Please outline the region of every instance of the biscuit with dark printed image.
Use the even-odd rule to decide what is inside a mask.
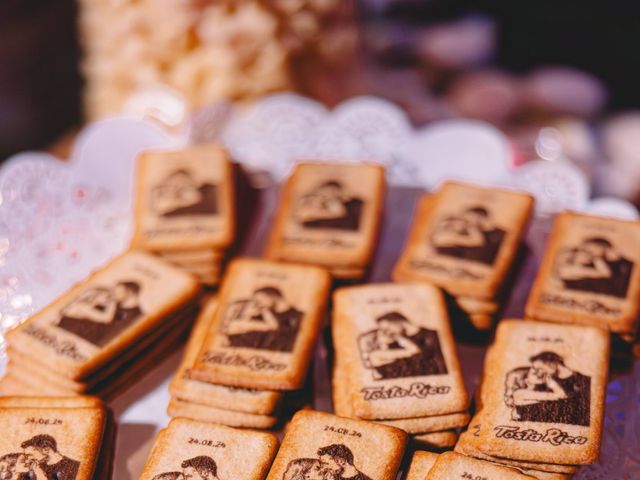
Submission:
[[[119,257],[81,282],[49,305],[6,334],[7,343],[13,349],[53,368],[62,376],[75,380],[81,380],[89,376],[154,329],[160,327],[166,318],[194,300],[199,290],[197,283],[193,277],[157,258],[141,252],[131,251]]]
[[[416,451],[413,455],[411,461],[405,480],[424,480],[426,477],[429,471],[433,466],[437,460],[439,454],[425,451]]]
[[[0,408],[0,472],[8,471],[20,474],[24,478],[71,480],[93,480],[99,466],[101,445],[106,428],[107,414],[100,408]]]
[[[166,428],[159,433],[140,479],[141,480],[194,479],[213,480],[264,480],[278,447],[278,441],[274,435],[260,432],[243,431],[223,426],[204,423],[182,418],[172,420]]]
[[[196,145],[181,150],[165,151],[146,151],[139,156],[136,180],[135,230],[132,244],[139,248],[165,251],[209,248],[219,250],[227,248],[233,242],[235,227],[234,190],[231,164],[225,151],[215,145]]]
[[[178,400],[223,409],[233,409],[238,411],[260,415],[270,415],[276,410],[282,399],[282,393],[273,391],[251,389],[225,386],[196,380],[191,378],[190,371],[196,360],[208,331],[218,306],[217,298],[211,298],[203,308],[190,335],[181,364],[169,387],[170,394]]]
[[[339,289],[334,296],[333,320],[336,357],[344,357],[340,360],[349,387],[351,403],[355,416],[368,419],[395,419],[441,415],[463,412],[468,406],[468,398],[457,355],[443,296],[437,288],[426,284],[373,284]]]
[[[193,379],[231,386],[273,390],[294,390],[302,387],[308,366],[321,326],[331,280],[328,272],[317,267],[287,264],[255,259],[238,259],[231,263],[218,296],[219,307],[215,314],[207,336],[191,373]]]
[[[593,327],[512,320],[503,320],[498,327],[494,344],[487,354],[477,412],[459,443],[490,456],[516,461],[576,466],[595,462],[599,456],[610,345],[607,331]]]
[[[265,253],[265,257],[276,260],[302,263],[322,266],[330,270],[336,268],[342,277],[362,274],[371,260],[376,244],[381,221],[385,187],[384,168],[375,164],[298,163],[285,186],[281,196],[275,221]]]
[[[446,452],[439,455],[435,463],[424,480],[448,480],[471,479],[481,479],[485,478],[493,480],[531,480],[533,477],[525,475],[513,469],[462,455],[454,452]]]
[[[547,243],[545,254],[527,303],[526,310],[527,317],[538,320],[576,324],[589,324],[608,329],[615,333],[632,336],[636,334],[640,302],[640,254],[637,247],[640,240],[640,222],[600,217],[569,212],[557,215],[552,233]]]
[[[533,198],[527,194],[505,189],[489,188],[455,182],[445,182],[434,195],[423,196],[417,207],[414,223],[402,254],[393,271],[393,278],[397,281],[425,281],[439,286],[455,297],[459,296],[482,299],[492,299],[498,296],[512,267],[533,208]]]
[[[390,480],[395,479],[402,460],[406,441],[406,434],[401,430],[371,422],[348,419],[325,413],[308,410],[302,410],[296,414],[288,425],[281,447],[267,476],[267,480],[292,480],[300,478],[349,478],[355,480]]]

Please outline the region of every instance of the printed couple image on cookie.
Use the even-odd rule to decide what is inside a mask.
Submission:
[[[572,425],[578,425],[589,426],[590,418],[590,400],[591,386],[590,377],[569,368],[565,363],[563,357],[552,351],[542,351],[529,358],[530,365],[516,368],[510,371],[506,378],[505,404],[511,408],[512,420],[524,422],[564,423]]]
[[[159,433],[140,480],[264,480],[278,447],[278,442],[274,434],[237,430],[232,428],[180,418],[172,420],[167,427]]]
[[[302,410],[295,415],[288,427],[280,449],[267,477],[268,480],[395,480],[402,458],[406,441],[406,434],[398,429],[373,423],[347,419],[329,414],[307,410]]]
[[[135,230],[132,244],[137,248],[153,252],[192,273],[206,284],[216,284],[221,274],[222,261],[235,236],[234,180],[232,166],[227,154],[222,148],[212,145],[196,145],[181,150],[144,152],[139,158],[136,181]]]
[[[442,353],[437,332],[414,324],[404,315],[396,311],[390,311],[376,318],[376,328],[360,335],[359,340],[359,349],[364,365],[372,370],[374,378],[378,380],[446,374],[447,370]]]
[[[166,352],[180,340],[181,335],[189,325],[199,287],[195,279],[188,274],[153,256],[140,252],[130,251],[117,258],[6,334],[9,360],[6,377],[23,387],[23,393],[74,394],[90,391],[96,394],[114,393],[118,383],[127,379],[128,371],[142,372],[142,367],[159,354],[156,349],[161,348]]]
[[[111,470],[113,435],[105,407],[90,397],[46,398],[11,397],[0,403],[0,429],[2,433],[0,440],[0,478],[8,480],[92,480],[105,478]]]
[[[599,454],[603,422],[604,399],[608,373],[609,347],[608,331],[591,326],[565,325],[530,321],[504,320],[499,323],[494,343],[486,356],[482,381],[479,389],[478,410],[456,447],[456,451],[488,460],[494,460],[517,467],[562,474],[572,473],[577,466],[596,462]]]
[[[313,347],[319,333],[330,284],[330,277],[325,270],[315,267],[279,263],[265,260],[240,259],[232,261],[218,298],[219,305],[214,314],[210,328],[190,375],[196,380],[231,386],[272,390],[294,390],[302,387]]]
[[[118,282],[113,286],[93,286],[83,291],[60,310],[60,319],[57,324],[58,327],[78,336],[97,346],[103,346],[132,324],[144,313],[140,304],[140,292],[141,286],[139,282],[123,280]]]
[[[558,322],[594,324],[630,339],[636,334],[640,288],[640,272],[637,265],[640,260],[637,247],[640,236],[640,222],[621,220],[566,212],[557,216],[554,225],[543,260],[527,304],[526,313],[529,318]]]
[[[476,328],[485,330],[489,328],[505,293],[506,281],[514,266],[533,207],[533,200],[530,195],[510,190],[483,187],[455,182],[444,182],[434,194],[426,195],[419,200],[413,225],[403,252],[393,271],[393,278],[397,281],[423,281],[437,285],[449,293]]]
[[[355,279],[364,276],[375,249],[381,218],[385,188],[384,168],[371,164],[299,163],[295,168],[283,190],[274,224],[265,253],[266,257],[275,260],[298,262],[322,266],[329,269],[335,278]]]

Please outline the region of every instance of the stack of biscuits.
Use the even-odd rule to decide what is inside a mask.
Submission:
[[[342,288],[335,291],[332,330],[334,350],[333,383],[334,411],[341,416],[374,421],[399,428],[409,433],[413,441],[424,447],[439,449],[453,446],[457,439],[456,429],[464,426],[469,422],[468,397],[458,359],[444,299],[440,290],[432,285],[415,283],[411,284],[375,284]]]
[[[375,252],[382,216],[385,191],[385,172],[383,167],[373,164],[299,163],[285,185],[264,256],[272,260],[316,265],[327,269],[336,280],[354,281],[362,279],[366,274]]]
[[[0,397],[0,408],[0,478],[7,479],[19,478],[36,479],[110,480],[112,476],[116,426],[110,410],[97,398],[84,396],[72,397]]]
[[[536,478],[516,469],[466,456],[455,452],[447,452],[440,454],[422,451],[416,451],[413,456],[405,480],[450,480],[465,479],[520,480],[532,480]],[[550,475],[544,480],[563,480],[566,477]]]
[[[132,242],[133,247],[151,252],[194,275],[205,285],[217,285],[221,277],[225,256],[235,237],[234,179],[233,168],[225,150],[213,145],[196,145],[181,150],[167,151],[146,151],[138,159],[136,182],[135,230]]]
[[[640,269],[636,267],[640,262],[640,252],[637,247],[640,242],[640,222],[615,219],[564,211],[556,217],[553,230],[547,244],[544,257],[528,299],[526,309],[527,319],[573,324],[595,325],[608,330],[617,338],[628,344],[636,339],[640,309]]]
[[[40,311],[6,334],[9,358],[6,375],[0,380],[0,391],[13,395],[34,395],[65,396],[89,393],[105,398],[111,398],[134,383],[145,372],[160,362],[183,341],[195,315],[199,285],[191,275],[145,252],[129,251],[94,273]]]
[[[278,439],[270,433],[234,429],[224,426],[194,421],[184,418],[178,418],[173,420],[157,436],[152,450],[139,480],[210,479],[264,480],[278,448]]]
[[[327,272],[316,267],[302,266],[250,259],[232,260],[217,298],[209,300],[199,317],[192,333],[181,365],[170,386],[171,400],[168,409],[169,416],[223,424],[230,426],[260,429],[274,428],[282,415],[285,392],[292,396],[304,386],[308,367],[322,323],[330,284],[330,277]]]
[[[485,359],[484,372],[476,398],[477,410],[466,431],[461,436],[455,447],[456,452],[519,469],[529,475],[543,480],[568,478],[582,465],[595,463],[598,459],[603,428],[603,414],[609,362],[610,340],[606,330],[590,326],[553,324],[533,321],[503,320],[498,327],[494,343],[489,349]]]
[[[509,275],[513,273],[522,240],[533,209],[533,199],[530,195],[510,190],[483,187],[455,182],[446,182],[432,195],[426,195],[420,199],[411,231],[404,250],[393,271],[393,280],[398,281],[419,281],[431,283],[445,290],[457,306],[456,310],[469,320],[472,326],[479,330],[486,330],[490,328],[506,295]]]

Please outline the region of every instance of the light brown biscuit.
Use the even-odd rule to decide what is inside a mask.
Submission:
[[[491,299],[497,297],[513,264],[533,208],[533,197],[527,194],[510,190],[483,187],[455,182],[444,182],[435,195],[423,196],[417,207],[414,223],[402,254],[394,268],[393,279],[397,281],[425,281],[440,286],[452,295],[483,299]]]
[[[470,415],[464,412],[430,416],[425,417],[403,418],[391,420],[375,420],[379,423],[401,429],[411,434],[421,434],[429,432],[438,432],[467,425],[470,419]],[[354,413],[350,401],[349,383],[345,378],[345,369],[341,368],[339,362],[335,362],[332,381],[332,389],[334,410],[337,415],[349,418],[360,419]]]
[[[458,433],[454,430],[447,430],[440,432],[432,432],[413,435],[411,437],[411,441],[425,448],[442,449],[454,447],[458,439]]]
[[[33,397],[11,396],[0,397],[0,409],[5,408],[88,408],[92,407],[101,408],[105,407],[102,400],[94,396],[84,396],[56,397],[58,398],[44,397]]]
[[[473,458],[454,452],[445,452],[440,455],[428,474],[425,480],[451,480],[485,478],[493,480],[531,480],[532,477],[523,474],[514,469],[494,464]]]
[[[155,257],[141,252],[129,251],[92,275],[26,321],[6,334],[7,343],[13,349],[49,365],[62,375],[75,380],[86,378],[152,330],[160,327],[167,317],[194,299],[199,290],[197,283],[193,277]]]
[[[470,446],[467,440],[469,434],[466,430],[460,436],[459,440],[456,444],[454,450],[459,453],[495,463],[497,463],[520,469],[533,469],[538,471],[542,471],[546,473],[571,474],[577,471],[577,466],[569,465],[564,465],[550,464],[539,462],[527,462],[508,459],[487,455],[477,449]]]
[[[182,401],[176,399],[172,399],[169,404],[167,411],[168,415],[175,418],[180,417],[187,418],[203,422],[225,425],[232,427],[259,429],[272,429],[278,422],[278,417],[267,415],[261,415],[250,413],[212,407]]]
[[[494,319],[494,314],[486,314],[482,313],[480,314],[468,314],[469,321],[476,329],[481,330],[486,330],[490,329],[493,323]]]
[[[637,247],[640,242],[640,222],[592,216],[570,212],[565,212],[557,215],[552,233],[548,241],[543,261],[537,275],[526,306],[526,316],[533,319],[563,323],[596,325],[616,333],[632,335],[636,333],[640,302],[640,252]]]
[[[337,290],[334,296],[333,324],[335,349],[349,387],[351,406],[356,417],[368,419],[394,419],[440,415],[462,412],[468,407],[468,398],[442,293],[434,286],[423,284],[374,284],[365,286],[349,287]]]
[[[178,472],[186,478],[195,478],[227,480],[260,480],[264,479],[278,448],[278,440],[273,434],[238,430],[233,428],[181,418],[171,420],[168,426],[158,434],[154,446],[139,480],[156,480],[169,473]]]
[[[416,451],[413,455],[405,480],[424,480],[426,477],[429,471],[433,466],[437,460],[439,454],[425,451]]]
[[[1,408],[0,412],[0,465],[7,466],[14,464],[17,471],[22,471],[26,476],[30,470],[35,478],[51,478],[55,475],[62,479],[93,480],[99,460],[99,455],[106,425],[106,414],[102,408]]]
[[[375,423],[342,418],[330,414],[308,410],[302,410],[296,414],[288,425],[282,444],[267,478],[269,480],[278,480],[296,478],[294,474],[302,475],[306,472],[313,472],[324,466],[333,469],[335,476],[341,475],[345,478],[360,476],[359,478],[372,478],[378,480],[394,480],[401,462],[407,438],[404,431]]]
[[[75,381],[66,377],[62,377],[55,369],[48,365],[41,363],[36,359],[8,347],[7,351],[9,358],[9,369],[27,376],[46,384],[51,383],[69,391],[79,393],[88,391],[95,385],[109,378],[126,363],[138,357],[156,343],[164,341],[170,336],[177,336],[190,325],[195,314],[195,310],[192,305],[166,318],[161,326],[148,333],[145,337],[138,341],[115,359],[94,372],[83,381]]]
[[[331,279],[325,270],[315,267],[286,264],[254,259],[239,259],[232,262],[226,275],[219,296],[220,307],[215,314],[208,334],[191,374],[194,379],[232,386],[273,390],[294,390],[302,387],[311,355],[321,327]]]
[[[235,232],[234,190],[232,168],[226,151],[215,145],[194,145],[182,150],[168,151],[146,151],[139,156],[136,179],[135,228],[132,245],[142,249],[167,251],[172,250],[183,251],[187,249],[225,249],[232,243]]]
[[[381,220],[385,188],[384,168],[375,164],[298,163],[282,191],[276,218],[265,251],[265,257],[275,260],[297,262],[334,268],[338,267],[347,269],[364,267],[369,263],[374,252]]]
[[[477,411],[460,443],[491,456],[520,461],[567,465],[581,465],[595,462],[599,455],[609,354],[609,336],[606,331],[594,327],[565,325],[527,321],[503,320],[498,327],[495,342],[487,355]]]
[[[213,384],[192,379],[190,375],[190,368],[194,365],[210,326],[218,305],[217,300],[213,297],[203,308],[192,331],[184,353],[183,359],[179,368],[169,387],[170,394],[177,399],[193,403],[220,408],[231,408],[237,411],[262,415],[272,414],[280,404],[282,397],[282,393],[273,391],[239,388]]]
[[[366,275],[366,269],[362,268],[330,268],[329,271],[333,278],[340,280],[355,280],[360,279]]]

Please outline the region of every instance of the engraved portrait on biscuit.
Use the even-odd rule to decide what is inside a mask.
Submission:
[[[490,265],[494,262],[506,233],[504,230],[495,225],[487,208],[477,205],[466,208],[454,215],[448,215],[442,218],[437,222],[430,235],[430,243],[439,255]]]
[[[214,459],[208,456],[197,456],[182,462],[180,471],[165,472],[154,476],[152,480],[222,480],[218,476],[218,466]]]
[[[590,396],[591,378],[567,367],[562,356],[550,351],[543,351],[529,358],[530,365],[513,369],[506,375],[504,403],[511,409],[511,418],[515,421],[521,421],[566,424],[584,426],[590,426]]]
[[[218,213],[217,186],[210,183],[199,183],[188,169],[178,169],[167,176],[160,183],[153,187],[150,193],[150,203],[152,211],[159,216],[167,218],[198,215],[214,215]]]
[[[356,464],[354,456],[350,448],[343,444],[333,444],[318,449],[315,458],[301,458],[290,461],[281,480],[372,480],[368,476],[363,473]]]
[[[293,350],[302,319],[304,314],[288,302],[281,290],[274,286],[267,285],[254,290],[250,297],[232,302],[224,311],[221,329],[227,340],[227,346],[283,352],[289,352]]]
[[[350,192],[339,180],[329,180],[319,184],[311,191],[299,197],[295,205],[293,215],[296,221],[306,229],[322,229],[352,231],[357,231],[360,227],[361,218],[364,201]]]
[[[97,346],[101,347],[107,344],[135,322],[144,313],[140,303],[140,298],[141,285],[137,281],[123,280],[112,286],[94,286],[87,288],[60,309],[57,327],[67,331]]]
[[[80,467],[80,462],[72,459],[59,452],[56,440],[50,435],[43,434],[35,436],[21,444],[22,452],[6,454],[0,457],[0,479],[5,480],[75,480]]]
[[[555,259],[553,274],[562,284],[565,290],[569,290],[601,294],[619,298],[626,298],[632,271],[634,266],[632,261],[622,255],[611,241],[602,237],[589,237],[582,240],[578,245],[560,250]]]
[[[442,352],[437,331],[425,328],[414,324],[404,315],[398,312],[390,311],[376,318],[376,328],[360,335],[358,339],[358,346],[363,365],[372,371],[375,380],[381,380],[431,375],[446,374],[447,369]]]

